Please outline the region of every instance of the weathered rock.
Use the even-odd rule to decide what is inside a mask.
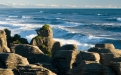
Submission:
[[[83,60],[88,61],[94,61],[99,63],[100,59],[100,55],[98,53],[90,52],[85,52],[79,51],[81,52],[77,55],[76,60],[74,64],[76,66],[80,64]]]
[[[13,52],[27,58],[30,64],[31,62],[31,64],[38,63],[50,63],[51,62],[51,58],[43,53],[37,46],[35,46],[24,44],[20,45],[16,44],[11,44],[11,48],[12,52]]]
[[[1,30],[0,31],[0,53],[5,52],[10,52],[10,50],[7,46],[6,36],[5,31]]]
[[[114,45],[112,44],[107,43],[105,44],[96,44],[95,47],[108,49],[115,49]]]
[[[53,45],[55,41],[53,39],[53,34],[52,29],[49,25],[45,25],[41,28],[36,30],[36,31],[38,35],[31,40],[30,45],[38,46],[43,52],[47,54],[47,52],[51,52]]]
[[[20,75],[16,72],[15,72],[11,69],[1,69],[0,67],[0,75]]]
[[[110,53],[101,53],[100,56],[101,60],[101,64],[107,66],[111,65],[110,64],[110,62],[112,62],[114,58],[114,55]]]
[[[42,28],[38,29],[36,29],[36,31],[38,35],[38,36],[49,37],[53,38],[53,33],[52,29],[49,25],[45,24]]]
[[[4,67],[5,68],[14,69],[15,68],[20,64],[28,65],[29,63],[26,58],[21,56],[17,54],[11,53],[0,53],[0,61]]]
[[[63,45],[61,48],[61,50],[78,50],[77,45],[75,44],[65,44],[67,45]]]
[[[100,48],[94,47],[96,48],[91,48],[87,51],[91,52],[104,53],[112,53],[116,50],[114,49],[110,49]]]
[[[116,59],[121,57],[121,50],[117,49],[114,49],[114,48],[113,44],[102,44],[100,45],[101,44],[98,45],[93,48],[91,48],[87,51],[92,52],[96,52],[100,54],[101,53],[112,53],[114,55],[114,59],[115,57]]]
[[[41,49],[43,53],[48,54],[46,53],[51,52],[55,51],[56,52],[55,48],[56,49],[60,49],[60,42],[56,42],[53,38],[53,34],[52,29],[50,26],[45,24],[42,28],[36,30],[36,31],[38,35],[31,40],[30,45],[38,46],[39,48],[40,49]],[[57,45],[58,47],[59,48],[56,47]]]
[[[41,66],[33,65],[29,64],[31,65],[19,65],[18,67],[20,75],[56,75],[56,74],[49,70]]]
[[[62,43],[57,41],[53,44],[52,51],[52,57],[54,57],[54,56],[59,49],[60,51],[60,49],[62,45]]]
[[[102,75],[116,75],[116,74],[113,69],[107,66],[103,66],[103,70]]]
[[[121,62],[111,62],[111,66],[115,72],[116,74],[117,75],[121,75]]]
[[[12,42],[11,37],[11,31],[7,29],[4,29],[5,32],[7,36],[7,45],[10,49],[10,43]]]
[[[79,64],[81,65],[77,65],[79,66],[74,68],[70,70],[69,69],[68,75],[102,75],[102,65],[94,61],[83,61]]]
[[[70,50],[61,50],[57,51],[54,57],[54,62],[53,62],[55,67],[59,70],[59,75],[63,75],[67,74],[67,71],[72,68],[73,63],[75,62],[76,56],[78,53],[78,51]]]

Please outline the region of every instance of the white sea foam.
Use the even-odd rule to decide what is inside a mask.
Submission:
[[[96,15],[101,16],[103,14],[98,14]]]
[[[22,16],[23,19],[29,19],[33,17],[30,16]]]
[[[58,41],[62,42],[62,45],[69,44],[76,44],[78,46],[78,50],[87,50],[92,47],[94,47],[94,45],[85,43],[81,43],[75,40],[70,39],[66,40],[68,39],[64,39],[54,38],[57,42]]]
[[[55,19],[60,20],[62,18],[57,18]]]
[[[36,36],[36,34],[29,34],[31,35],[27,35],[25,38],[30,42],[30,40]]]
[[[10,18],[17,18],[19,16],[7,16]]]
[[[121,21],[121,18],[117,18],[118,21]]]

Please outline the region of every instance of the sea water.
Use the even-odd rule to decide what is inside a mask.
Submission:
[[[58,41],[62,42],[63,46],[65,44],[77,44],[79,50],[87,50],[92,47],[94,47],[95,44],[100,43],[113,43],[115,47],[121,49],[121,9],[34,9],[27,9],[17,8],[13,8],[11,9],[0,9],[0,29],[4,29],[7,28],[11,30],[11,34],[12,36],[15,34],[20,34],[21,36],[21,37],[25,38],[30,42],[32,38],[36,36],[37,35],[35,31],[35,29],[42,27],[44,24],[48,24],[52,27],[53,31],[53,38]]]

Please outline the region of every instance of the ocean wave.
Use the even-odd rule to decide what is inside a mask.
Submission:
[[[108,18],[107,21],[121,21],[121,18],[117,18],[113,17],[115,18]]]

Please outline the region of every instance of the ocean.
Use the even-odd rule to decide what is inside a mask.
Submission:
[[[25,38],[30,42],[32,38],[36,36],[37,35],[35,31],[35,29],[42,27],[44,24],[48,24],[52,27],[53,31],[53,38],[58,41],[62,42],[63,46],[65,44],[77,44],[78,48],[78,50],[86,51],[87,50],[90,48],[95,46],[95,44],[100,43],[113,43],[116,48],[121,49],[121,9],[35,9],[37,8],[32,9],[28,8],[30,9],[24,8],[25,9],[19,8],[13,8],[11,9],[0,9],[0,29],[2,30],[6,28],[10,29],[11,31],[11,35],[17,34],[21,35],[21,37]]]

